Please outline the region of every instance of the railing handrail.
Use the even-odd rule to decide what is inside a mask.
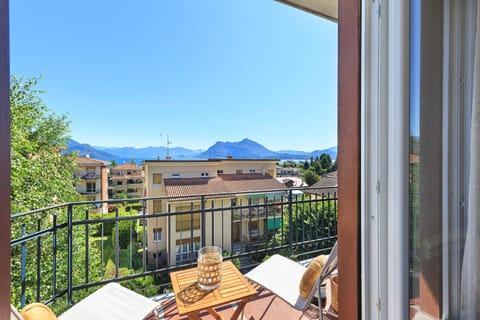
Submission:
[[[134,202],[156,200],[163,200],[174,199],[178,202],[178,199],[185,199],[185,201],[189,201],[193,199],[205,197],[206,198],[212,197],[219,198],[219,196],[236,195],[258,193],[270,193],[283,192],[290,193],[296,190],[300,191],[313,190],[331,189],[337,186],[332,186],[328,187],[295,187],[284,189],[272,189],[248,191],[233,192],[194,194],[185,196],[159,196],[145,197],[121,199],[98,200],[69,202],[38,209],[31,210],[26,212],[13,214],[11,216],[11,221],[16,218],[34,214],[44,211],[66,207],[70,205],[78,206],[83,205],[88,205],[93,203],[98,204],[102,204],[104,203],[111,204],[127,202]],[[334,198],[336,198],[336,192],[333,192]]]

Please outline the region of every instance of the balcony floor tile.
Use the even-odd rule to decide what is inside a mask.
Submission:
[[[293,309],[292,307],[269,291],[258,285],[254,285],[254,286],[258,293],[253,300],[249,301],[245,307],[243,319],[246,320],[258,320],[297,319],[301,318],[303,312]],[[176,306],[175,299],[172,295],[162,297],[161,305],[162,309],[160,319],[171,320],[188,320],[188,317],[179,315]],[[229,319],[235,309],[235,304],[229,304],[216,309],[225,319]],[[207,320],[215,320],[207,311],[200,313],[201,318]],[[153,299],[158,301],[158,297]]]

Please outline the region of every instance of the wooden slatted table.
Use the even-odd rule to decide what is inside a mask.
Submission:
[[[248,281],[230,261],[222,262],[222,278],[220,287],[211,291],[203,291],[197,287],[197,277],[198,273],[197,268],[193,268],[170,273],[171,281],[175,295],[178,311],[180,315],[186,315],[191,319],[200,319],[200,312],[206,310],[217,319],[224,319],[214,308],[234,302],[237,302],[237,307],[231,318],[236,320],[243,310],[246,304],[257,292]]]

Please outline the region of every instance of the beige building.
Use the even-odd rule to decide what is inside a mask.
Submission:
[[[108,172],[107,166],[108,162],[100,160],[93,159],[86,157],[78,157],[74,160],[78,167],[75,172],[76,184],[76,191],[82,195],[87,201],[102,200],[108,200],[108,186],[107,182]],[[108,205],[106,202],[97,206],[100,212],[106,213]]]
[[[275,179],[277,160],[212,159],[208,160],[177,161],[167,160],[145,161],[145,181],[147,197],[167,196],[169,198],[147,201],[147,214],[159,214],[169,212],[180,213],[177,215],[148,220],[148,250],[150,259],[169,259],[170,265],[188,260],[196,253],[202,244],[201,234],[204,227],[204,244],[220,246],[224,251],[233,252],[235,244],[264,238],[269,228],[273,230],[280,220],[274,221],[281,209],[275,203],[284,196],[285,187]],[[201,215],[202,209],[205,213],[203,225]],[[204,195],[202,204],[202,198],[195,195]],[[229,193],[220,196],[219,193]]]
[[[125,163],[127,164],[118,165],[112,168],[110,172],[111,185],[112,191],[112,196],[115,197],[116,195],[125,194],[127,198],[138,198],[144,196],[144,171],[142,167],[131,163]]]

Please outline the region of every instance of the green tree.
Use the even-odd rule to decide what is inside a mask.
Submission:
[[[117,166],[117,164],[116,160],[112,160],[111,162],[111,166],[113,167]]]
[[[80,196],[74,189],[74,174],[75,168],[74,155],[61,153],[65,151],[69,128],[69,123],[65,115],[58,116],[51,112],[43,103],[40,97],[41,91],[36,89],[37,79],[23,79],[12,76],[11,81],[10,99],[11,109],[11,205],[13,214],[47,207],[56,204],[80,200]],[[56,233],[56,255],[53,254],[53,242],[51,232],[37,239],[26,242],[26,265],[25,292],[27,304],[37,300],[36,290],[37,277],[40,282],[40,300],[47,300],[52,296],[53,267],[52,257],[56,256],[55,291],[60,292],[66,288],[67,280],[67,228],[57,228]],[[45,229],[52,228],[54,219],[57,226],[67,221],[66,207],[39,212],[14,219],[12,223],[12,238],[18,238],[23,227],[28,235],[36,232],[38,228]],[[74,250],[73,263],[75,270],[73,277],[74,284],[84,283],[85,267],[85,226],[76,226],[73,230],[73,247],[79,250]],[[18,308],[22,286],[21,277],[21,246],[12,247],[11,272],[12,301]],[[101,269],[98,249],[90,247],[89,258],[90,280],[99,278]],[[85,208],[78,207],[78,211],[73,212],[75,219],[84,218]],[[37,261],[39,261],[40,275],[37,274]],[[83,295],[88,293],[82,290]]]
[[[304,170],[308,170],[310,166],[308,161],[304,161],[303,164],[303,168]]]
[[[79,196],[75,189],[73,181],[75,166],[73,155],[62,155],[61,151],[65,149],[69,126],[66,115],[58,116],[50,112],[38,96],[42,93],[36,89],[37,79],[24,80],[12,76],[11,81],[11,93],[10,97],[11,109],[11,198],[12,213],[16,213],[49,206],[55,204],[79,200]]]
[[[320,179],[319,175],[316,174],[313,170],[309,169],[310,170],[305,171],[304,175],[304,179],[305,183],[310,186],[316,183]]]
[[[325,169],[323,169],[320,162],[318,161],[314,161],[312,168],[314,172],[318,175],[319,175],[323,174]]]
[[[320,158],[319,159],[320,164],[323,170],[324,168],[325,170],[325,172],[330,172],[332,167],[332,160],[330,156],[331,155],[325,154],[321,154]]]
[[[292,232],[291,238],[294,243],[311,241],[330,237],[337,234],[337,200],[333,199],[321,199],[317,198],[314,202],[299,202],[292,205],[292,213],[291,222],[286,212],[283,221],[283,227],[277,233],[275,237],[268,245],[271,246],[282,243],[288,243],[290,238],[290,232]],[[336,240],[330,239],[314,243],[310,243],[295,247],[295,253],[310,251],[314,249],[331,247]]]

